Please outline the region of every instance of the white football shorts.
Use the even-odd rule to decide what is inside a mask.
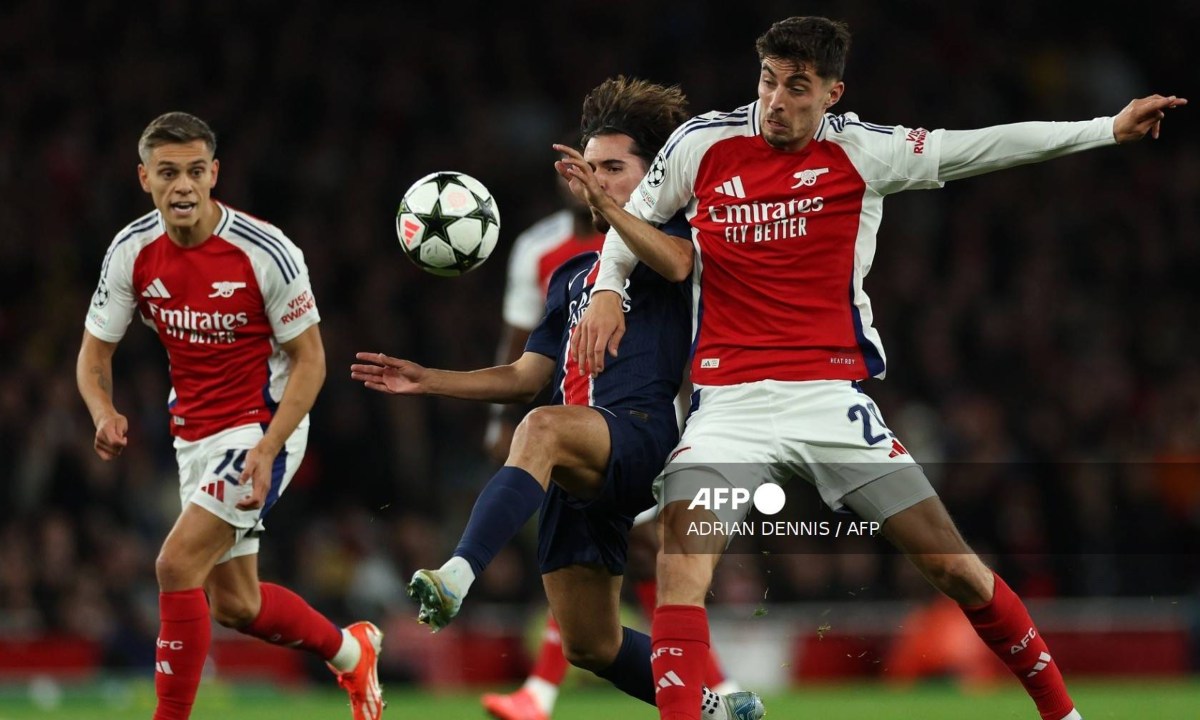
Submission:
[[[262,519],[286,489],[301,463],[307,446],[308,422],[306,418],[287,440],[284,448],[277,457],[271,471],[271,486],[263,507],[252,510],[238,509],[237,502],[251,493],[250,484],[238,484],[246,453],[260,441],[264,433],[260,424],[239,426],[196,441],[186,441],[176,438],[174,444],[180,475],[180,497],[183,508],[190,502],[199,506],[233,526],[236,534],[235,544],[218,562],[218,565],[238,556],[257,554],[259,547],[259,535],[265,530]]]
[[[894,476],[904,488],[890,488],[878,499],[889,516],[935,494],[917,465],[886,424],[872,399],[853,381],[779,381],[767,380],[727,386],[697,386],[693,409],[682,436],[654,487],[660,508],[675,501],[693,501],[704,488],[743,488],[752,494],[761,483],[771,482],[783,485],[790,478],[800,476],[815,486],[825,504],[835,510],[843,509],[845,496],[875,481],[907,468],[916,470]],[[739,522],[745,518],[752,505],[744,503],[735,508],[728,503],[713,510],[721,522]],[[882,491],[887,483],[877,483],[871,487]]]

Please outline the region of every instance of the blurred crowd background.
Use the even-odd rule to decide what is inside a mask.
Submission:
[[[1156,92],[1200,98],[1195,83],[1200,54],[1188,28],[1200,27],[1200,5],[1168,0],[1145,12],[1079,14],[1053,2],[848,2],[705,4],[690,2],[454,3],[127,3],[15,0],[0,7],[0,479],[0,639],[70,634],[103,641],[109,665],[146,662],[157,623],[153,559],[178,511],[176,468],[168,432],[166,356],[152,333],[135,322],[115,357],[117,405],[131,420],[130,445],[118,462],[101,463],[91,449],[93,427],[75,389],[74,366],[83,320],[106,247],[117,230],[152,207],[136,183],[136,140],[147,121],[170,109],[206,117],[218,134],[222,171],[215,197],[276,223],[305,251],[321,315],[330,374],[315,408],[306,464],[269,519],[261,562],[264,577],[284,580],[336,619],[413,613],[402,587],[413,568],[437,565],[451,549],[478,490],[492,470],[481,448],[487,408],[466,402],[377,397],[348,378],[354,351],[380,350],[436,366],[463,370],[491,364],[498,339],[506,254],[518,231],[558,208],[550,143],[574,136],[581,97],[602,79],[620,73],[683,86],[696,113],[739,106],[755,97],[755,39],[772,21],[801,12],[846,19],[855,35],[840,109],[872,122],[961,129],[1022,120],[1073,120],[1117,113],[1130,99]],[[1195,594],[1200,500],[1200,347],[1194,319],[1200,266],[1200,137],[1194,107],[1169,113],[1161,140],[1077,156],[889,199],[874,268],[866,282],[890,361],[888,379],[866,385],[892,426],[938,481],[967,535],[1028,595],[1058,596]],[[418,177],[442,168],[469,172],[492,188],[502,213],[502,242],[494,258],[472,274],[452,281],[425,275],[403,258],[395,238],[393,212],[405,188]],[[925,592],[888,557],[779,552],[727,560],[715,586],[715,603],[847,598],[909,596]],[[487,572],[472,594],[497,603],[532,604],[541,597],[531,536],[523,536]]]

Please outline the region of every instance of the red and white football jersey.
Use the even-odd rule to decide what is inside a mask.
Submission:
[[[1111,117],[1076,123],[1025,123],[968,131],[923,130],[861,122],[855,114],[825,115],[812,140],[797,152],[775,150],[761,136],[758,101],[731,112],[700,115],[678,128],[660,152],[626,207],[631,213],[659,226],[683,208],[694,233],[692,381],[698,385],[727,385],[760,380],[857,380],[885,375],[885,355],[862,281],[871,269],[884,196],[901,190],[939,187],[949,180],[1113,143]],[[618,290],[636,261],[617,233],[608,233],[597,289]]]
[[[506,324],[530,332],[539,324],[545,313],[546,290],[551,276],[564,262],[582,253],[601,251],[605,235],[596,232],[583,237],[575,234],[574,213],[564,209],[544,218],[520,234],[515,241],[508,262],[508,273],[503,305],[503,318]]]
[[[168,354],[172,387],[169,403],[173,434],[190,442],[239,425],[270,422],[288,379],[289,359],[280,346],[320,321],[302,252],[276,226],[219,203],[222,215],[211,238],[197,246],[183,249],[168,238],[158,210],[143,217],[119,231],[107,252],[84,327],[101,341],[120,342],[135,313],[157,333]]]

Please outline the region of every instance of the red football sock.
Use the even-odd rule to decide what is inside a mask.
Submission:
[[[654,616],[657,604],[657,584],[656,579],[649,579],[637,581],[634,586],[634,592],[644,613],[647,618],[652,620]]]
[[[211,641],[211,623],[206,596],[201,588],[160,593],[160,631],[157,639],[155,684],[157,704],[153,720],[185,720],[189,717]]]
[[[654,619],[657,600],[657,580],[652,578],[638,581],[634,584],[634,592],[647,618]],[[715,649],[711,649],[705,666],[704,683],[708,688],[715,688],[727,679],[716,655]]]
[[[704,671],[704,684],[711,689],[715,688],[725,681],[726,677],[718,659],[716,653],[715,648],[710,648],[709,652],[707,656]]]
[[[699,720],[705,664],[709,655],[709,631],[706,612],[703,607],[684,605],[665,605],[657,608],[652,622],[651,645],[652,672],[656,687],[656,703],[662,720]]]
[[[539,653],[532,670],[530,676],[539,678],[557,687],[562,682],[568,667],[568,663],[562,651],[560,629],[552,614],[548,619]]]
[[[963,611],[980,637],[1020,681],[1036,704],[1043,720],[1061,720],[1071,712],[1074,707],[1057,664],[1052,660],[1047,644],[1034,625],[1029,613],[1020,599],[999,576],[995,575],[995,588],[992,600],[984,605],[972,608],[963,606]]]
[[[290,646],[314,652],[326,661],[331,660],[341,647],[343,636],[340,628],[305,602],[301,597],[284,587],[269,583],[260,583],[261,604],[259,613],[252,622],[239,631],[271,643]]]

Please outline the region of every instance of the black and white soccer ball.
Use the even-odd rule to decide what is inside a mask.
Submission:
[[[471,270],[483,263],[493,251],[498,240],[500,221],[498,208],[489,190],[475,178],[459,172],[442,171],[430,174],[416,181],[404,194],[397,213],[396,228],[400,243],[407,256],[420,268],[435,275],[455,277]]]

